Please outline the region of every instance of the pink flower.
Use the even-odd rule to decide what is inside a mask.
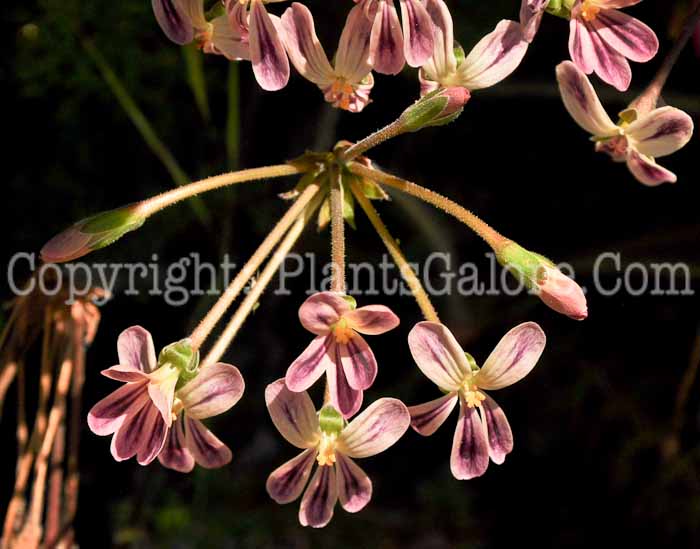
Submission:
[[[665,182],[674,183],[677,179],[676,175],[656,163],[655,158],[672,154],[687,144],[693,134],[693,120],[681,110],[668,106],[654,109],[645,114],[640,114],[634,109],[628,109],[620,114],[621,119],[618,124],[614,124],[603,108],[589,80],[578,67],[568,60],[557,66],[556,73],[563,102],[569,113],[578,124],[592,135],[592,139],[596,142],[596,151],[608,153],[615,162],[626,162],[628,168],[638,181],[649,186],[655,186]]]
[[[532,42],[539,28],[542,18],[549,3],[549,0],[522,0],[520,12],[520,23],[523,28],[523,33],[525,38],[528,42]]]
[[[299,512],[299,520],[302,525],[320,529],[331,521],[337,500],[347,512],[354,513],[363,509],[370,501],[372,494],[372,482],[363,470],[354,462],[353,458],[366,458],[382,452],[394,444],[408,429],[410,418],[407,408],[400,400],[381,397],[346,425],[336,410],[327,407],[321,410],[321,422],[307,392],[293,392],[287,389],[283,378],[268,386],[265,392],[266,403],[273,422],[282,436],[290,443],[304,451],[271,473],[265,486],[271,498],[279,504],[291,503],[303,494]],[[313,476],[309,479],[315,460],[318,464]]]
[[[420,322],[411,330],[408,340],[412,355],[421,371],[446,394],[436,400],[409,408],[412,428],[425,437],[433,434],[447,418],[458,401],[460,405],[459,418],[453,440],[450,465],[453,477],[464,480],[484,475],[489,463],[489,456],[495,464],[502,464],[513,447],[512,431],[503,410],[483,389],[495,390],[510,386],[524,377],[534,368],[544,348],[546,340],[545,335],[538,325],[531,322],[523,323],[509,331],[501,340],[480,370],[470,355],[466,354],[446,327],[437,322]]]
[[[400,0],[400,5],[402,17],[403,34],[393,0],[355,0],[371,22],[371,32],[369,62],[376,71],[383,74],[396,74],[400,72],[406,62],[413,67],[421,67],[430,56],[433,46],[433,28],[424,4],[421,0]]]
[[[631,81],[631,70],[628,60],[639,62],[647,62],[656,55],[659,45],[656,35],[647,25],[617,9],[635,5],[642,0],[576,0],[571,10],[569,48],[571,59],[586,74],[596,73],[604,81],[621,91],[627,90]]]
[[[455,46],[453,34],[453,21],[444,0],[426,0],[426,7],[434,23],[434,45],[432,54],[420,70],[421,94],[426,94],[440,87],[462,87],[472,91],[492,86],[509,76],[520,64],[528,48],[528,43],[524,38],[521,25],[513,21],[503,20],[499,22],[495,30],[480,40],[465,58],[460,46]],[[456,56],[456,51],[462,54]]]
[[[173,423],[166,442],[158,457],[161,465],[184,473],[192,470],[195,462],[204,468],[214,468],[221,467],[229,463],[232,457],[230,449],[205,427],[201,420],[223,413],[236,404],[243,394],[244,388],[244,381],[238,369],[231,365],[222,363],[217,363],[201,370],[199,374],[176,392],[173,408]]]
[[[298,392],[305,391],[326,372],[331,404],[347,418],[358,411],[362,403],[363,391],[372,385],[377,375],[377,363],[372,351],[360,333],[368,335],[380,335],[398,326],[400,320],[390,309],[381,305],[371,305],[355,309],[352,297],[330,292],[321,292],[310,297],[300,306],[299,317],[304,327],[317,336],[289,368],[286,374],[286,384],[291,391]]]
[[[325,99],[334,106],[353,112],[360,112],[369,102],[369,95],[374,83],[370,65],[368,61],[371,26],[371,22],[365,17],[360,6],[356,6],[350,11],[340,39],[333,67],[330,62],[316,35],[312,14],[303,4],[293,3],[282,16],[282,36],[291,61],[300,74],[318,86],[324,94]]]
[[[181,371],[169,363],[158,368],[152,337],[149,332],[139,326],[133,326],[122,332],[118,339],[119,364],[103,371],[102,375],[126,383],[95,405],[88,414],[88,425],[94,433],[101,436],[112,435],[111,452],[115,460],[122,461],[136,456],[139,464],[146,465],[156,458],[165,443],[168,430],[172,423],[172,408],[176,385]]]

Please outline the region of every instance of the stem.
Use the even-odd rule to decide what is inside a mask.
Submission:
[[[402,253],[397,242],[391,235],[386,226],[382,221],[378,213],[368,198],[367,199],[354,181],[351,185],[354,196],[367,216],[388,250],[394,260],[399,267],[401,274],[411,291],[426,320],[435,322],[439,322],[439,317],[417,275],[408,262]]]
[[[270,253],[320,189],[318,184],[312,183],[303,192],[260,245],[253,255],[243,267],[215,304],[193,332],[190,338],[194,349],[199,349],[218,322],[265,259]]]
[[[398,119],[390,124],[366,137],[359,142],[349,147],[342,155],[342,159],[348,162],[372,148],[387,140],[406,132],[404,124]]]
[[[446,197],[431,190],[411,182],[391,175],[374,168],[369,168],[357,163],[350,163],[347,168],[354,174],[368,178],[397,189],[416,197],[440,209],[456,218],[470,228],[497,252],[502,246],[510,241],[495,230],[470,211]]]
[[[342,184],[340,171],[336,169],[333,174],[330,186],[331,237],[332,274],[331,287],[331,291],[341,293],[345,293],[346,289],[345,278],[345,225],[343,211],[344,201]]]
[[[260,296],[267,286],[283,261],[300,236],[306,224],[320,204],[323,194],[316,196],[315,200],[310,203],[291,228],[263,270],[259,278],[238,308],[214,345],[202,362],[202,368],[217,362],[223,355],[237,334],[240,328],[258,301]]]
[[[5,363],[0,370],[0,420],[2,417],[2,412],[6,394],[8,390],[15,378],[17,373],[18,367],[17,361],[13,359]]]
[[[176,188],[141,202],[138,207],[141,214],[147,217],[165,208],[183,200],[207,191],[239,183],[268,178],[280,177],[300,173],[299,169],[287,164],[282,164],[227,173],[211,177]]]
[[[50,462],[49,489],[49,495],[47,501],[46,516],[45,539],[52,539],[57,537],[61,527],[61,520],[63,508],[63,498],[64,484],[63,470],[65,454],[65,447],[66,429],[65,422],[61,422],[56,436],[54,442]],[[63,411],[65,417],[65,405]]]
[[[696,26],[700,21],[700,0],[696,0],[692,6],[681,33],[673,46],[664,59],[661,66],[652,80],[642,93],[631,105],[643,114],[652,110],[656,107],[659,97],[673,68],[686,44],[692,35]]]

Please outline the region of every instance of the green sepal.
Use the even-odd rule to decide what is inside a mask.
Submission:
[[[199,366],[199,351],[193,349],[189,338],[186,338],[162,348],[158,358],[158,368],[167,365],[177,368],[180,373],[177,385],[178,389],[197,375]]]
[[[479,368],[476,361],[470,353],[465,352],[464,354],[467,361],[472,372],[478,372],[480,368]]]
[[[513,242],[511,242],[501,248],[496,255],[497,259],[501,265],[510,270],[512,274],[521,280],[526,287],[530,289],[535,288],[537,284],[543,281],[545,267],[556,268],[554,263],[547,258],[541,255],[530,251]]]
[[[434,125],[436,121],[445,110],[449,102],[448,98],[438,94],[443,90],[434,90],[421,98],[403,112],[400,119],[407,131],[412,132]]]
[[[351,309],[351,310],[355,310],[357,307],[357,303],[355,299],[355,298],[350,295],[346,294],[342,296],[345,301],[350,305]]]
[[[343,429],[345,425],[345,421],[342,415],[331,405],[326,405],[319,411],[319,425],[322,432],[330,435],[333,434],[338,435]]]
[[[550,0],[545,10],[549,14],[565,19],[569,20],[571,17],[571,10],[574,4],[574,0]]]

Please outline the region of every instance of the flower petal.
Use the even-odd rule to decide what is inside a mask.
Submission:
[[[310,387],[330,368],[334,367],[331,353],[335,353],[335,344],[332,338],[329,336],[320,335],[313,339],[307,347],[297,359],[291,364],[286,373],[285,380],[288,388],[295,392],[305,391]]]
[[[430,17],[424,5],[418,0],[400,0],[400,6],[401,12],[404,43],[404,55],[407,63],[412,67],[419,67],[423,65],[432,54],[433,44],[433,25]]]
[[[659,157],[669,155],[685,146],[691,138],[693,133],[693,122],[691,117],[679,109],[668,106],[656,109],[641,117],[626,128],[626,133],[634,142],[636,148],[641,154],[652,157]]]
[[[198,420],[190,417],[185,413],[186,428],[185,443],[198,465],[209,469],[222,467],[230,462],[232,458],[232,454],[229,448]]]
[[[147,424],[155,424],[153,419],[158,410],[150,401],[141,406],[136,412],[128,415],[112,439],[111,452],[116,461],[122,461],[133,457],[148,441],[151,435],[146,429]]]
[[[170,430],[165,444],[162,450],[158,455],[159,462],[164,466],[179,472],[186,473],[190,472],[194,468],[195,462],[194,458],[186,446],[184,428],[184,420],[181,415],[173,424]]]
[[[117,431],[128,416],[136,413],[150,401],[145,382],[141,383],[129,383],[114,391],[94,405],[88,414],[88,426],[93,433],[102,436],[110,435]]]
[[[459,418],[454,435],[450,463],[451,472],[457,480],[466,480],[484,475],[489,463],[489,452],[486,431],[480,419],[476,408],[470,408],[461,400]]]
[[[285,504],[296,500],[301,494],[309,478],[317,453],[316,448],[309,448],[273,471],[269,476],[266,483],[266,489],[270,497],[279,504]]]
[[[586,74],[590,74],[595,70],[596,64],[596,55],[589,29],[582,21],[572,18],[569,23],[570,29],[568,45],[570,57],[577,67]]]
[[[174,402],[175,387],[179,379],[179,370],[169,364],[165,364],[149,375],[150,380],[148,386],[148,392],[151,399],[155,405],[160,411],[165,422],[169,428],[172,422],[172,410]]]
[[[529,44],[524,38],[520,24],[509,20],[503,20],[498,23],[494,31],[482,38],[467,56],[458,69],[460,80],[458,84],[472,91],[492,86],[509,76],[520,64],[527,50]]]
[[[398,74],[403,68],[405,61],[403,50],[404,46],[398,15],[392,0],[379,2],[372,28],[370,42],[370,56],[369,61],[377,72],[384,74]]]
[[[349,82],[360,82],[371,73],[372,66],[369,60],[370,39],[372,28],[372,21],[365,15],[361,5],[356,5],[349,13],[342,31],[335,57],[335,71],[337,75],[344,78]],[[367,89],[368,94],[372,86]]]
[[[457,390],[470,371],[464,352],[450,331],[442,324],[435,322],[419,322],[409,333],[408,342],[414,360],[423,373],[440,388],[449,391]]]
[[[372,482],[364,471],[351,459],[338,452],[336,455],[336,463],[335,467],[336,471],[338,486],[338,496],[341,506],[348,512],[353,513],[358,512],[364,508],[370,501],[372,494]]]
[[[430,436],[437,430],[451,413],[458,400],[457,393],[449,393],[435,400],[419,405],[408,407],[411,418],[411,426],[415,431],[424,436]]]
[[[334,349],[335,355],[334,359],[335,363],[327,369],[327,381],[331,404],[346,418],[353,416],[361,407],[363,399],[363,391],[354,389],[349,384],[342,365],[339,346],[335,344]]]
[[[334,507],[338,497],[338,491],[336,477],[335,468],[331,466],[319,466],[314,474],[302,499],[299,512],[299,521],[304,526],[310,526],[314,528],[319,528],[328,524],[333,516]]]
[[[178,390],[177,395],[182,401],[189,416],[198,419],[203,419],[218,415],[228,410],[239,401],[244,391],[244,381],[238,369],[230,364],[217,363],[200,370],[197,376]]]
[[[99,372],[105,377],[119,381],[130,383],[130,382],[147,381],[149,377],[144,372],[137,368],[127,365],[117,365]]]
[[[589,80],[579,67],[569,61],[564,61],[557,66],[556,71],[560,92],[566,109],[578,125],[594,136],[609,136],[618,134],[618,129],[604,110]]]
[[[600,37],[598,33],[592,30],[589,23],[585,23],[588,27],[595,54],[595,66],[594,71],[603,81],[611,85],[620,91],[626,91],[629,87],[632,77],[630,65],[626,58],[611,47]]]
[[[370,335],[379,335],[387,332],[397,327],[400,322],[399,318],[387,307],[382,305],[368,305],[345,313],[343,316],[348,322],[350,327],[363,334]]]
[[[377,374],[378,367],[374,354],[369,346],[362,336],[358,334],[354,334],[347,344],[336,344],[340,354],[340,361],[349,385],[352,389],[359,390],[364,390],[368,388],[373,384]]]
[[[152,6],[156,20],[168,39],[177,44],[182,45],[189,43],[194,39],[194,31],[192,23],[186,15],[181,12],[178,0],[151,0]]]
[[[678,180],[675,174],[659,165],[651,158],[642,154],[630,147],[628,151],[627,160],[627,166],[630,171],[638,181],[647,186],[656,186],[665,183],[674,183]]]
[[[119,336],[117,346],[120,365],[136,368],[146,373],[150,373],[155,369],[157,362],[153,341],[150,333],[140,326],[133,326],[123,331]]]
[[[438,79],[442,76],[451,75],[456,71],[457,63],[454,53],[453,21],[447,5],[441,0],[426,0],[426,8],[433,22],[433,39],[434,43],[432,56],[423,66],[419,74],[426,83],[422,85],[422,94],[429,93],[427,81]]]
[[[392,398],[381,398],[373,403],[349,423],[341,433],[339,437],[339,450],[351,458],[363,458],[378,454],[393,445],[406,431],[410,424],[410,415],[407,408],[400,400]]]
[[[283,378],[267,386],[265,393],[266,404],[272,420],[278,430],[286,440],[295,446],[303,449],[313,447],[317,443],[319,429],[318,418],[312,401],[306,392],[292,392],[286,386]]]
[[[328,84],[334,77],[332,68],[316,34],[313,17],[308,8],[302,4],[295,2],[286,10],[281,19],[283,32],[282,37],[290,59],[297,71],[308,80],[322,86]]]
[[[483,366],[475,377],[474,381],[479,388],[494,390],[509,386],[523,378],[534,368],[544,349],[546,342],[546,337],[539,325],[533,322],[526,322],[515,327],[505,334],[485,361]]]
[[[250,32],[249,39],[251,59],[256,80],[263,89],[269,91],[275,91],[285,87],[289,79],[290,71],[288,58],[272,19],[265,9],[263,3],[259,1],[254,1],[251,8],[250,21]]]
[[[145,421],[143,425],[142,430],[145,435],[136,453],[137,461],[140,465],[148,465],[158,456],[165,444],[169,429],[158,410],[153,407],[146,407],[148,413]]]
[[[215,18],[211,22],[212,27],[211,38],[203,46],[203,52],[222,55],[228,59],[234,61],[246,59],[250,59],[250,48],[248,43],[231,25],[229,18],[225,14]]]
[[[331,292],[319,292],[308,298],[301,306],[299,310],[299,318],[302,325],[309,331],[317,335],[325,335],[329,333],[331,326],[339,321],[341,316],[350,311],[350,305],[342,296],[342,294]]]
[[[489,454],[493,462],[497,464],[502,464],[507,454],[511,452],[513,448],[513,435],[508,421],[505,414],[500,406],[488,395],[484,394],[485,398],[480,409],[482,417],[482,421],[486,428],[489,446]]]
[[[624,8],[632,6],[638,4],[643,0],[594,0],[594,3],[598,6],[605,9],[613,9]]]
[[[645,24],[625,13],[612,9],[606,9],[599,12],[593,23],[593,27],[601,39],[620,54],[629,59],[636,62],[647,62],[655,56],[659,48],[659,41],[653,30]]]
[[[546,8],[550,0],[522,0],[520,12],[519,16],[520,22],[523,28],[523,34],[526,41],[532,42],[538,30]]]

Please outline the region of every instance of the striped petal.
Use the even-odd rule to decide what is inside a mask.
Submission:
[[[288,388],[293,391],[298,392],[307,390],[310,387],[329,369],[334,367],[332,357],[335,352],[335,342],[330,336],[320,335],[311,341],[311,342],[298,358],[291,364],[286,373],[285,380]]]
[[[342,361],[339,348],[341,346],[335,345],[335,364],[327,369],[327,381],[331,404],[346,418],[353,416],[361,407],[363,399],[363,391],[354,389],[349,384],[342,365]]]
[[[319,528],[323,527],[329,523],[333,515],[333,511],[338,497],[338,491],[336,477],[335,468],[331,466],[319,466],[311,480],[302,499],[299,512],[299,521],[304,526],[310,526],[314,528]]]
[[[523,378],[534,368],[544,349],[546,342],[546,337],[540,326],[533,322],[527,322],[517,326],[509,331],[498,343],[474,379],[475,384],[480,388],[494,390],[509,386]]]
[[[309,297],[301,306],[299,310],[299,318],[302,325],[309,331],[317,335],[324,335],[328,334],[332,325],[338,322],[343,315],[350,311],[350,304],[345,300],[341,294],[333,292],[319,292]]]
[[[372,66],[369,60],[370,39],[372,28],[372,21],[365,14],[361,5],[356,5],[348,15],[339,42],[335,58],[335,71],[338,76],[343,77],[349,82],[360,82],[371,73]]]
[[[486,398],[482,403],[480,410],[483,424],[485,425],[488,439],[489,453],[492,461],[497,464],[502,464],[507,454],[511,452],[513,448],[513,435],[508,421],[505,414],[500,406],[489,395],[483,394]]]
[[[358,334],[354,334],[347,344],[336,344],[340,354],[340,364],[341,364],[348,383],[351,388],[357,390],[364,390],[368,388],[373,384],[377,374],[378,366],[374,355],[371,349],[365,340]]]
[[[524,37],[528,42],[532,42],[538,30],[546,8],[550,0],[522,0],[519,17],[523,30]]]
[[[273,471],[269,476],[266,483],[266,489],[270,497],[276,502],[280,504],[285,504],[296,500],[301,494],[308,481],[317,453],[316,448],[309,448],[294,458],[288,461]]]
[[[634,142],[636,148],[640,154],[652,157],[662,157],[673,153],[685,146],[691,138],[693,133],[693,122],[691,117],[679,109],[668,106],[656,109],[641,117],[626,128],[626,133]]]
[[[343,317],[353,329],[363,334],[370,335],[379,335],[387,332],[397,327],[400,322],[399,318],[387,307],[382,305],[367,305],[345,313]]]
[[[317,442],[319,429],[318,418],[312,401],[306,392],[292,392],[286,386],[283,378],[267,386],[265,393],[266,404],[273,423],[285,439],[296,447],[304,449],[314,447]]]
[[[148,376],[141,370],[132,366],[126,365],[117,365],[101,371],[102,375],[111,379],[128,383],[148,380]]]
[[[190,43],[194,38],[194,30],[192,22],[182,11],[177,0],[151,0],[152,7],[156,20],[164,33],[171,41],[177,44],[182,45]]]
[[[403,50],[404,46],[399,19],[392,1],[380,0],[377,9],[372,28],[370,42],[370,56],[369,60],[375,70],[382,74],[398,74],[403,68],[405,61]]]
[[[484,475],[489,463],[489,451],[486,431],[480,419],[476,408],[469,408],[464,402],[460,402],[460,414],[453,440],[450,464],[451,471],[454,477],[459,480],[466,480]]]
[[[629,87],[632,77],[630,65],[626,58],[607,44],[599,34],[592,29],[590,23],[586,23],[592,41],[594,52],[595,73],[605,82],[611,85],[620,91],[626,91]]]
[[[452,334],[444,325],[434,322],[420,322],[409,332],[408,341],[413,358],[422,372],[439,387],[447,391],[455,391],[460,387],[466,375],[470,374],[470,369],[463,351]]]
[[[457,63],[454,53],[453,21],[447,5],[441,0],[426,0],[426,8],[433,22],[434,27],[433,36],[434,45],[432,57],[426,62],[419,73],[427,83],[422,86],[422,94],[429,92],[427,82],[445,75],[451,75],[456,71]]]
[[[352,458],[363,458],[378,454],[391,446],[401,438],[410,425],[410,415],[407,408],[400,400],[392,398],[381,398],[373,403],[349,423],[341,433],[339,439],[339,451]]]
[[[433,27],[431,19],[424,5],[418,0],[400,0],[400,6],[401,12],[404,43],[404,55],[407,63],[412,67],[419,67],[423,65],[432,54],[433,44]]]
[[[147,403],[135,413],[129,415],[114,436],[112,440],[111,451],[115,460],[122,461],[130,458],[138,454],[139,463],[144,465],[152,461],[165,443],[167,429],[158,409],[151,403]]]
[[[229,448],[198,420],[185,415],[186,426],[185,443],[198,465],[209,469],[222,467],[230,462],[232,458],[232,454]]]
[[[613,9],[624,8],[632,6],[638,4],[643,0],[593,0],[595,4],[599,7],[606,9]]]
[[[430,436],[443,424],[454,408],[458,400],[457,393],[448,393],[442,397],[420,405],[412,406],[408,408],[411,418],[411,426],[415,431],[424,436]]]
[[[627,158],[627,166],[630,171],[638,181],[647,186],[657,186],[663,183],[675,183],[678,177],[672,172],[659,165],[650,157],[643,155],[633,148],[629,147]]]
[[[147,391],[146,382],[142,383],[130,383],[121,387],[104,398],[94,405],[88,414],[88,426],[93,433],[102,436],[110,435],[117,431],[127,417],[136,413],[150,401]]]
[[[624,13],[614,9],[608,9],[600,11],[593,22],[593,28],[600,38],[621,55],[635,62],[647,62],[655,56],[659,48],[659,41],[652,29],[640,21]]]
[[[567,110],[576,123],[593,136],[611,136],[618,134],[618,128],[612,121],[605,111],[589,80],[579,67],[569,61],[564,61],[557,66],[556,73],[562,99]]]
[[[508,77],[520,64],[527,50],[529,44],[524,38],[520,24],[514,21],[503,20],[498,23],[494,31],[482,38],[467,56],[458,69],[460,80],[458,84],[472,91],[492,86]]]
[[[596,56],[595,50],[589,29],[583,22],[574,18],[569,21],[570,29],[568,45],[570,57],[577,67],[586,74],[591,74],[595,70],[596,64],[595,60]]]
[[[155,369],[157,362],[153,341],[150,333],[140,326],[133,326],[123,331],[119,336],[117,346],[120,365],[136,368],[146,373],[150,373]]]
[[[246,59],[250,59],[250,48],[248,43],[231,25],[229,18],[225,15],[221,15],[211,21],[212,28],[211,37],[208,41],[204,43],[202,48],[205,53],[209,53],[221,55],[232,61],[236,61]]]
[[[250,53],[253,69],[257,82],[264,90],[275,91],[285,87],[289,79],[290,71],[288,58],[275,26],[270,16],[265,9],[263,3],[259,1],[253,1],[250,16],[250,33],[249,37]]]
[[[371,500],[372,492],[372,482],[364,471],[351,459],[345,456],[341,453],[336,453],[336,465],[335,465],[338,487],[338,496],[341,506],[348,512],[353,513],[358,512],[364,508]]]
[[[242,396],[244,391],[244,381],[238,369],[230,364],[216,363],[201,370],[196,377],[183,386],[177,393],[178,398],[183,402],[185,409],[190,417],[198,419],[203,419],[218,415],[226,411],[236,404]]]
[[[308,8],[302,4],[296,2],[286,10],[281,19],[282,23],[282,38],[287,50],[290,60],[299,73],[308,80],[322,86],[327,84],[334,79],[333,70],[316,34],[313,17]]]
[[[169,429],[158,410],[154,410],[153,407],[147,407],[149,410],[146,420],[143,426],[144,438],[136,453],[137,461],[140,465],[148,465],[158,456],[164,446],[167,439]]]
[[[173,424],[170,430],[165,444],[162,450],[158,455],[158,459],[161,464],[166,467],[182,473],[188,473],[194,468],[195,462],[194,458],[186,446],[185,439],[184,424],[184,420],[181,415]]]

